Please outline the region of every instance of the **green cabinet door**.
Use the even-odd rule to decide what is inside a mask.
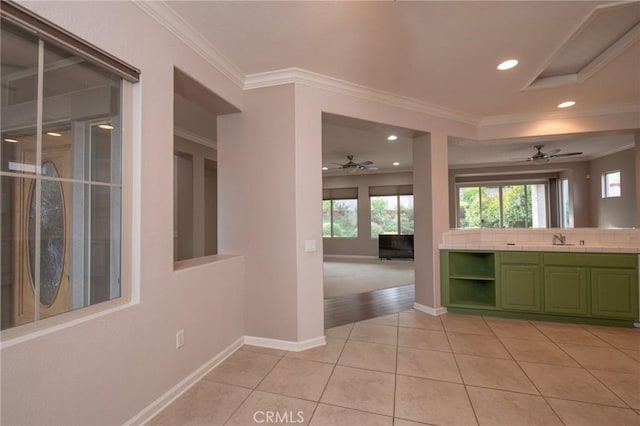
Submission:
[[[627,319],[638,319],[638,286],[636,270],[600,268],[591,268],[591,312],[593,317],[601,317]]]
[[[552,266],[544,268],[544,311],[548,313],[552,313],[576,315],[585,315],[589,314],[588,298],[588,283],[587,268],[583,267],[573,267]]]
[[[542,285],[540,277],[540,267],[537,265],[505,265],[503,264],[501,268],[501,293],[502,309],[507,310],[538,312],[542,312]]]

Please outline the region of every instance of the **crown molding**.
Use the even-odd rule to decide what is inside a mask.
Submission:
[[[420,112],[436,117],[473,125],[477,125],[480,121],[479,117],[466,113],[445,108],[415,99],[398,95],[347,81],[298,68],[288,68],[279,70],[247,75],[244,86],[245,90],[295,83],[373,101],[413,111]]]
[[[547,120],[568,119],[584,117],[603,116],[615,114],[633,113],[640,114],[640,104],[636,103],[627,103],[610,106],[605,108],[580,111],[558,111],[543,113],[514,114],[485,117],[477,124],[481,127],[485,126],[500,125]]]
[[[217,143],[213,140],[179,127],[174,127],[174,135],[195,143],[197,143],[212,149],[217,149]]]
[[[206,61],[232,81],[236,85],[241,88],[245,80],[245,75],[232,61],[223,54],[166,3],[161,1],[130,0],[144,12],[183,42]]]

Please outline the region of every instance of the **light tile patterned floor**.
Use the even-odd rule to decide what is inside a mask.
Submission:
[[[640,425],[640,330],[528,321],[448,314],[434,317],[412,310],[327,330],[327,346],[297,353],[244,346],[153,419],[150,425],[222,425],[293,424],[366,426],[457,425]]]

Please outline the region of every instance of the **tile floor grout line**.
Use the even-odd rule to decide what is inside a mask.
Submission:
[[[596,335],[583,328],[580,324],[576,324],[578,329],[586,332],[592,336],[596,338],[606,345],[602,346],[585,344],[566,342],[557,341],[553,339],[546,333],[539,326],[534,323],[531,324],[535,327],[544,335],[555,344],[571,344],[584,346],[597,347],[608,347],[610,348],[614,346],[610,344]],[[549,324],[558,324],[553,322],[549,322]],[[548,325],[547,328],[554,326],[552,325]],[[558,323],[561,324],[567,324],[565,323]]]
[[[563,425],[567,426],[567,424],[553,406],[544,395],[541,395],[541,396],[543,400],[550,409]]]
[[[634,409],[634,408],[612,388],[610,387],[596,376],[597,375],[593,374],[591,370],[585,367],[584,369],[597,381],[602,385],[614,395],[630,409]],[[621,373],[624,374],[630,374],[628,373]],[[604,370],[597,370],[599,371],[603,371]],[[616,373],[618,372],[613,372]]]
[[[473,403],[466,385],[465,380],[458,362],[456,355],[453,351],[453,348],[449,339],[449,336],[443,321],[443,327],[445,330],[445,336],[449,345],[455,363],[458,370],[458,373],[462,382],[462,385],[475,418],[476,425],[481,425]]]
[[[351,323],[351,327],[343,345],[337,358],[333,366],[331,373],[328,378],[319,396],[318,401],[309,420],[309,424],[311,422],[316,412],[318,407],[320,404],[330,382],[333,377],[339,361],[350,339],[351,333],[352,333],[356,323]],[[346,408],[345,406],[340,408]]]
[[[623,407],[614,405],[591,402],[580,400],[566,398],[554,396],[548,396],[542,395],[543,398],[548,399],[555,399],[565,401],[580,403],[590,405],[595,405],[600,407],[615,408],[623,410],[638,411],[635,409],[627,407]]]
[[[260,384],[282,360],[288,351],[284,351],[284,353],[280,355],[279,359],[265,375],[256,385],[254,388],[249,388],[251,390],[247,396],[231,415],[222,425],[226,425],[251,396],[255,393],[257,389]],[[272,355],[259,352],[245,351],[246,352],[272,356]],[[236,351],[241,350],[242,346]]]
[[[592,377],[599,383],[607,389],[629,408],[634,409],[627,402],[627,401],[622,398],[615,390],[608,386],[594,374],[590,370],[590,369],[583,365],[579,360],[574,357],[568,352],[561,347],[560,344],[556,344],[557,347],[571,358],[583,369]],[[616,348],[613,348],[624,355],[624,352]],[[606,371],[604,370],[597,370],[600,371]],[[627,372],[622,374],[628,374]],[[610,347],[606,349],[611,349]]]
[[[396,334],[396,350],[394,378],[393,401],[393,405],[392,414],[394,419],[395,419],[396,411],[397,387],[398,373],[399,347],[400,321],[400,313],[398,313],[397,321]],[[395,423],[395,420],[393,420],[393,423]]]
[[[586,368],[585,368],[579,363],[579,367],[563,366],[557,366],[555,367],[571,368],[575,369],[584,370],[598,381],[602,385],[608,390],[614,394],[619,400],[628,407],[622,407],[606,404],[601,403],[591,402],[576,400],[571,399],[562,397],[550,396],[543,394],[533,380],[529,376],[524,369],[520,364],[520,362],[516,361],[519,367],[524,373],[538,391],[542,397],[546,397],[558,399],[562,399],[570,401],[587,403],[588,404],[592,404],[608,406],[620,408],[629,408],[633,409],[619,396],[611,389],[603,383],[596,377]],[[535,365],[539,363],[534,363],[528,362]],[[521,362],[527,362],[526,360]]]
[[[496,334],[496,336],[501,343],[512,357],[512,359],[520,370],[531,384],[538,393],[545,403],[551,410],[559,421],[563,424],[566,424],[559,415],[553,408],[549,402],[545,399],[542,393],[538,387],[533,380],[529,376],[512,353],[508,349],[500,339]],[[528,323],[532,325],[536,329],[537,329],[534,324],[531,324],[528,320]],[[487,323],[490,329],[492,327]],[[537,330],[544,335],[539,329]],[[549,337],[545,335],[545,337]]]
[[[357,408],[347,407],[334,404],[336,403],[322,402],[318,402],[317,405],[325,405],[342,409],[356,411],[362,413],[374,415],[378,416],[382,416],[387,418],[394,419],[394,417],[386,414],[375,413],[371,411],[367,411],[362,409]]]

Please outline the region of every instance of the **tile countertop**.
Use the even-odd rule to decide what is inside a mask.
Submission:
[[[603,253],[631,253],[635,254],[640,253],[640,247],[620,244],[564,245],[555,245],[542,243],[524,242],[507,243],[489,242],[468,242],[464,243],[443,243],[439,244],[439,249],[448,250],[479,250],[502,251],[535,251],[558,252],[580,252]]]

